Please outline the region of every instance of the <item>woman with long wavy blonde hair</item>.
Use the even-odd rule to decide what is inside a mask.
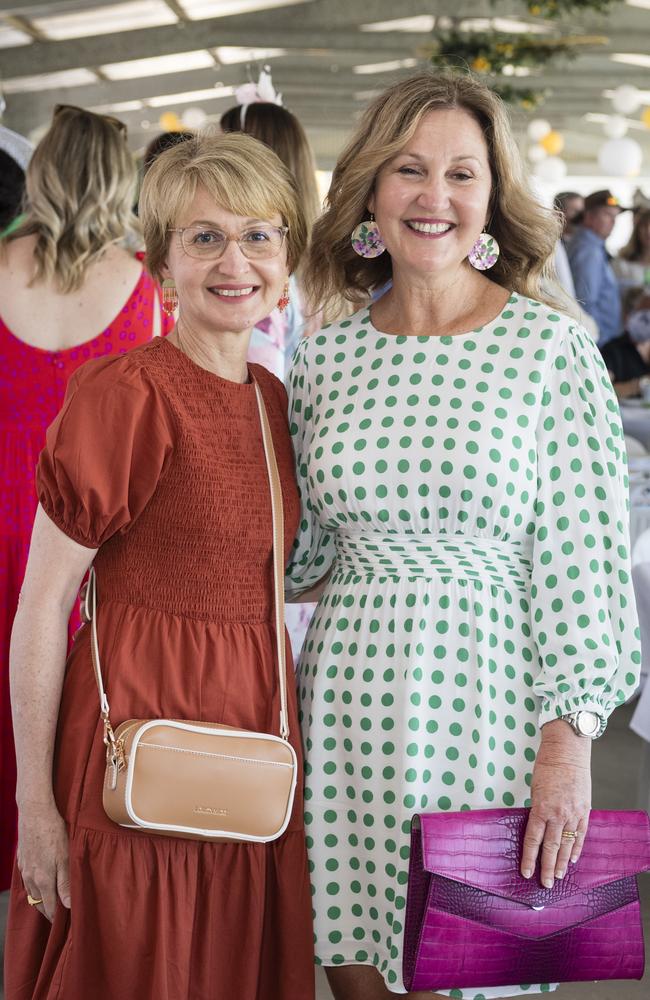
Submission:
[[[34,469],[45,440],[45,431],[60,409],[70,376],[86,359],[127,351],[165,329],[155,285],[130,247],[139,244],[138,223],[132,212],[137,172],[126,142],[125,127],[116,119],[69,106],[57,107],[51,125],[33,155],[26,174],[26,203],[21,223],[0,244],[0,584],[0,826],[3,832],[0,853],[0,891],[9,887],[15,840],[15,764],[9,702],[8,655],[10,634],[24,572],[37,500],[34,485]]]
[[[404,942],[411,822],[413,814],[530,806],[522,855],[503,861],[513,882],[534,876],[550,888],[579,857],[590,817],[589,737],[602,734],[608,714],[635,690],[640,657],[630,569],[623,438],[616,401],[602,358],[586,330],[543,298],[540,290],[559,234],[559,219],[538,204],[529,188],[501,101],[470,76],[423,73],[394,84],[370,105],[336,165],[324,215],[315,225],[305,279],[314,302],[334,311],[347,301],[364,307],[300,344],[290,376],[290,414],[303,516],[286,576],[290,594],[321,593],[298,666],[306,759],[306,826],[312,874],[316,957],[326,969],[335,1000],[379,1000],[410,989]],[[456,982],[436,981],[435,950],[427,989],[448,989],[467,1000],[550,989],[542,955],[527,968],[527,986],[502,980],[496,967],[482,980],[472,966],[471,942],[453,936],[454,907],[449,908],[449,957],[456,939],[464,960]],[[430,1000],[439,993],[409,992],[408,997]]]

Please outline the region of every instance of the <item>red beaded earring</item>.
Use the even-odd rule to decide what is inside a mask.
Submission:
[[[162,311],[168,316],[173,316],[178,306],[178,296],[176,287],[172,279],[165,279],[162,284]]]
[[[277,306],[279,312],[283,312],[288,306],[290,301],[289,288],[289,282],[287,281],[284,286],[283,293],[278,301]]]

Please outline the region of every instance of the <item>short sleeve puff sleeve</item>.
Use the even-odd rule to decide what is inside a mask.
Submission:
[[[37,464],[36,487],[40,504],[53,522],[71,539],[89,548],[98,548],[115,533],[127,531],[148,503],[165,472],[173,447],[173,422],[164,400],[148,373],[130,355],[118,358],[98,359],[83,366],[71,378],[62,410],[47,431],[45,447]]]
[[[329,570],[335,558],[334,534],[320,521],[316,504],[311,501],[315,484],[310,466],[314,441],[317,435],[311,398],[310,374],[307,354],[311,340],[307,339],[301,342],[296,352],[288,379],[289,421],[296,461],[296,475],[301,503],[300,525],[290,557],[285,579],[285,587],[288,594],[298,594],[316,584]]]
[[[537,432],[538,471],[533,544],[532,597],[533,633],[539,653],[540,670],[533,687],[541,702],[541,724],[578,709],[587,709],[605,716],[629,698],[638,684],[641,657],[638,626],[631,573],[629,538],[629,510],[625,448],[617,401],[602,358],[588,333],[576,324],[563,333],[546,377]]]

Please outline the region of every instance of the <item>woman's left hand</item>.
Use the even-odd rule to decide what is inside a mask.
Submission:
[[[591,740],[577,735],[566,722],[558,719],[543,725],[541,743],[533,770],[532,787],[532,805],[525,835],[521,866],[521,874],[528,879],[532,876],[538,856],[541,856],[541,883],[551,889],[555,878],[564,878],[569,861],[576,863],[580,855],[587,830],[591,803],[591,772],[590,768]],[[575,832],[575,838],[567,835]]]

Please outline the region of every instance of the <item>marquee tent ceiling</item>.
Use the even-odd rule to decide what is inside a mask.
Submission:
[[[498,27],[508,31],[537,30],[547,34],[557,30],[552,22],[530,17],[519,0],[335,0],[136,0],[105,3],[94,0],[10,0],[0,7],[0,78],[6,101],[3,123],[27,135],[44,126],[56,102],[77,104],[116,114],[127,122],[134,150],[143,147],[156,130],[161,112],[199,107],[215,119],[234,102],[233,88],[255,76],[268,63],[286,105],[301,118],[314,144],[320,167],[329,168],[361,108],[380,88],[426,64],[425,51],[433,30],[451,16],[476,25],[477,19],[498,18]],[[650,0],[629,0],[613,4],[610,16],[580,15],[562,21],[563,33],[600,37],[604,43],[586,46],[575,61],[564,60],[528,76],[512,76],[512,84],[549,90],[546,102],[533,114],[549,120],[566,138],[564,156],[574,173],[595,173],[597,150],[604,140],[602,116],[613,111],[609,94],[620,84],[631,84],[643,91],[644,106],[630,118],[629,132],[644,148],[644,172],[650,173],[650,130],[639,121],[643,107],[650,107]],[[532,114],[514,110],[515,126],[525,147],[525,128]]]

